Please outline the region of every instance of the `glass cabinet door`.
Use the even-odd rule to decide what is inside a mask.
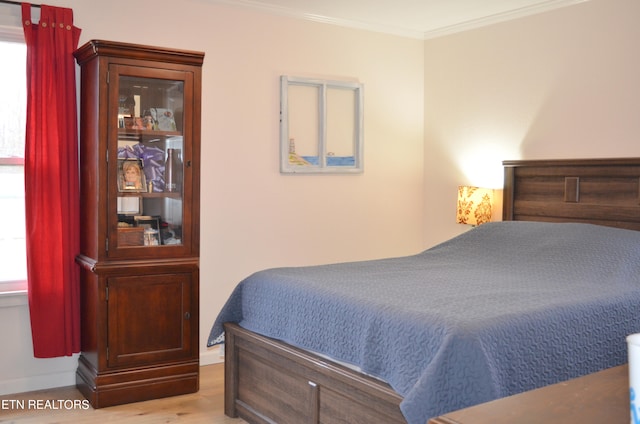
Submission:
[[[117,257],[124,256],[174,255],[188,249],[191,236],[189,208],[191,194],[189,169],[191,150],[191,127],[188,120],[192,112],[186,100],[185,93],[192,89],[191,73],[186,72],[114,65],[110,69],[110,111],[112,115],[108,121],[111,126],[108,157],[117,157],[116,161],[109,160],[109,191],[116,200],[110,204],[108,255]]]

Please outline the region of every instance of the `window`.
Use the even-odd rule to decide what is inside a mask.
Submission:
[[[0,55],[3,59],[2,79],[0,77],[0,92],[3,93],[0,103],[0,207],[2,217],[0,231],[0,292],[26,290],[27,277],[26,262],[24,184],[24,145],[26,118],[26,44],[0,32]]]
[[[317,80],[297,77],[281,76],[281,113],[280,117],[281,173],[362,173],[363,121],[363,85],[355,82]]]

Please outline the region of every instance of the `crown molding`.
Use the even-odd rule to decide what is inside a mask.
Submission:
[[[346,19],[307,13],[295,9],[274,5],[266,4],[258,0],[208,0],[215,3],[248,8],[275,15],[282,16],[351,28],[359,29],[395,35],[399,36],[426,40],[461,32],[544,12],[584,2],[590,0],[548,0],[540,3],[493,15],[427,31],[420,31],[404,28],[356,20]]]
[[[586,2],[590,0],[549,0],[535,5],[524,7],[506,12],[500,13],[477,19],[472,20],[449,26],[427,31],[423,34],[423,38],[426,40],[462,32],[512,20],[545,12],[568,6]]]
[[[266,4],[259,1],[247,0],[208,0],[212,3],[222,4],[248,8],[275,15],[282,16],[345,27],[365,30],[396,35],[409,38],[423,39],[425,34],[421,31],[409,30],[405,28],[376,24],[356,20],[344,19],[321,15],[302,12],[298,10],[279,6]]]

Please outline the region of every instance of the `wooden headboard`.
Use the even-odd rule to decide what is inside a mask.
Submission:
[[[545,221],[556,222],[583,222],[636,230],[640,230],[640,158],[618,158],[614,159],[539,160],[504,161],[503,220]]]

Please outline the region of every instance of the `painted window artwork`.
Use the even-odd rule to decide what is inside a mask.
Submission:
[[[362,83],[330,81],[281,76],[281,173],[362,173],[362,146],[363,142],[362,125]]]

